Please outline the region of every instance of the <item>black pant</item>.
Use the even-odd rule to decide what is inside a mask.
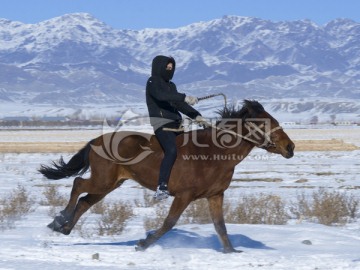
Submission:
[[[175,162],[177,156],[176,137],[179,133],[174,132],[170,131],[165,131],[161,128],[160,128],[155,131],[155,134],[164,152],[164,157],[161,163],[158,184],[164,186],[162,185],[167,185],[169,180],[172,168]]]

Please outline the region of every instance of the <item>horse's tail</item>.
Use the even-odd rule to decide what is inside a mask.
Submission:
[[[58,162],[52,162],[51,166],[42,165],[38,171],[43,174],[46,178],[56,180],[76,175],[82,175],[88,170],[90,165],[89,160],[89,154],[93,140],[89,142],[70,159],[68,163],[65,163],[62,157],[60,158]]]

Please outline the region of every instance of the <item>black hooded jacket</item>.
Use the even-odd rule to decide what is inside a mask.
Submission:
[[[151,77],[148,79],[146,87],[146,100],[150,118],[150,122],[154,129],[156,130],[161,127],[178,128],[181,123],[182,118],[180,112],[193,119],[197,116],[201,114],[196,110],[185,102],[185,94],[177,92],[176,86],[171,80],[175,71],[175,60],[170,57],[160,55],[154,58],[152,64],[152,70]],[[166,70],[166,66],[171,62],[173,65],[173,70]]]

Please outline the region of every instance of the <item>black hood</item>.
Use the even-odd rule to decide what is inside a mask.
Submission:
[[[160,77],[166,81],[170,81],[173,77],[175,71],[175,67],[176,65],[175,61],[172,57],[162,56],[164,55],[159,55],[155,57],[152,62],[152,70],[151,75],[155,77]],[[170,64],[170,61],[173,65],[173,69],[171,70],[166,70],[166,67],[169,62]]]

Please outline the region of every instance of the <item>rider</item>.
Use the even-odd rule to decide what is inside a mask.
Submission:
[[[148,79],[146,87],[146,101],[150,118],[150,122],[153,127],[156,136],[164,152],[164,156],[160,166],[160,171],[158,181],[158,186],[154,198],[158,200],[166,199],[169,195],[168,188],[168,182],[172,168],[177,156],[176,137],[179,133],[175,130],[180,127],[182,119],[180,112],[197,121],[201,122],[204,121],[200,113],[191,106],[196,104],[199,100],[195,97],[186,95],[178,92],[176,86],[171,80],[175,71],[175,58],[159,55],[153,59],[151,77]],[[172,130],[164,130],[163,128],[174,129]]]

